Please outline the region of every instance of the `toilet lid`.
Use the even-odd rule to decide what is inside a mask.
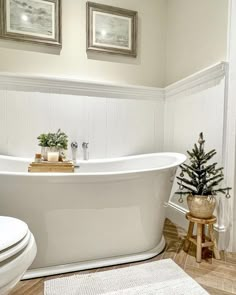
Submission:
[[[26,236],[28,232],[28,227],[26,223],[18,219],[10,217],[2,216],[0,216],[0,252],[16,244]]]

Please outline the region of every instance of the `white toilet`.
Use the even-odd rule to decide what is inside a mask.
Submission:
[[[10,217],[0,216],[0,295],[4,295],[8,294],[21,278],[32,263],[36,255],[37,249],[36,244],[34,238],[32,234],[28,228],[27,224],[22,221],[15,218]]]

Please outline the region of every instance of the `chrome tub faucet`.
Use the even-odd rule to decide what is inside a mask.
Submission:
[[[89,156],[88,145],[90,143],[86,142],[84,142],[82,143],[83,153],[83,160],[89,160]]]
[[[72,160],[75,164],[77,160],[77,157],[78,143],[75,141],[71,143],[72,155]]]

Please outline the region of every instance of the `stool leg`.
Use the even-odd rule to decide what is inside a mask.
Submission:
[[[197,250],[196,261],[200,263],[201,262],[202,250],[202,224],[199,224],[198,222],[197,227]]]
[[[205,240],[205,226],[206,225],[202,224],[202,241],[204,244]]]
[[[220,260],[221,258],[219,252],[217,248],[217,245],[214,233],[213,224],[209,224],[209,232],[210,238],[213,243],[213,250],[215,257],[215,258]]]
[[[202,224],[202,243],[205,243],[206,239],[205,228],[205,224]],[[207,248],[206,247],[202,247],[202,256],[204,259],[206,254],[207,256]]]
[[[189,224],[188,232],[185,240],[184,247],[184,251],[188,252],[190,245],[190,243],[189,238],[192,237],[193,230],[194,226],[194,224],[195,223],[191,222]]]

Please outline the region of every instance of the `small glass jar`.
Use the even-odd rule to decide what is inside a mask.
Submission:
[[[37,163],[41,162],[41,154],[37,153],[36,155],[35,153],[35,162]]]

